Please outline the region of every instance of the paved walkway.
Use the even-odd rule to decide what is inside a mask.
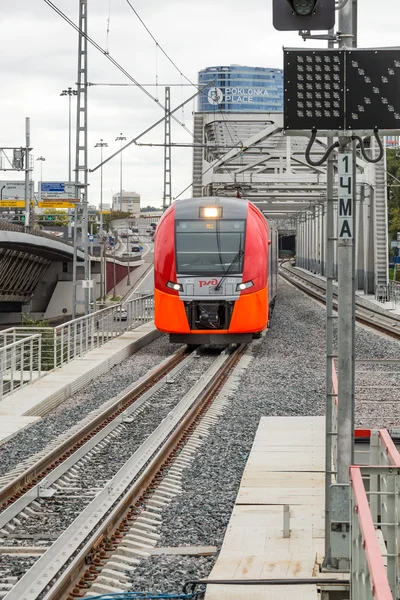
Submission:
[[[282,585],[222,585],[208,585],[205,598],[209,600],[281,600],[285,599],[306,600],[318,600],[320,596],[316,582],[303,585],[286,584],[285,580],[331,578],[331,573],[323,574],[319,572],[324,552],[324,489],[325,417],[262,417],[255,438],[245,469],[233,511],[219,556],[208,578],[212,580],[246,580],[275,579],[282,580]]]

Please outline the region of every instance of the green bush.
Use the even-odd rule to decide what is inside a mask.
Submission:
[[[41,367],[43,371],[48,371],[54,368],[54,337],[53,328],[50,331],[46,329],[46,330],[42,332],[35,331],[34,333],[41,333]],[[39,320],[32,319],[28,314],[22,314],[22,328],[29,330],[30,328],[34,329],[47,328],[51,327],[45,319]],[[25,332],[29,335],[29,331]]]

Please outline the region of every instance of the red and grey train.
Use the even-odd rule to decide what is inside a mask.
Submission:
[[[250,341],[266,328],[271,308],[275,299],[277,284],[277,231],[269,226],[264,216],[255,205],[244,199],[221,197],[203,197],[177,201],[165,212],[156,229],[154,255],[154,280],[155,325],[159,330],[170,334],[170,341],[192,344],[213,344]]]

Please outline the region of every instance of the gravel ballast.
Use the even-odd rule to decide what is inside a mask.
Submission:
[[[252,349],[253,360],[240,377],[240,382],[225,413],[211,430],[209,437],[200,448],[192,465],[183,472],[183,493],[175,497],[164,511],[158,547],[195,546],[216,546],[220,549],[237,494],[242,475],[261,416],[292,416],[323,415],[325,411],[325,308],[280,278],[280,287],[270,330],[262,340],[253,342]],[[127,574],[132,582],[132,589],[174,593],[181,591],[184,580],[202,578],[210,572],[217,557],[185,557],[157,556],[141,562],[135,570]],[[357,327],[356,341],[358,358],[397,358],[399,349],[399,343],[362,327]],[[399,409],[385,417],[377,404],[363,401],[357,405],[357,426],[371,425],[374,420],[379,426],[390,425],[399,421]],[[377,369],[372,378],[373,386],[386,385],[385,369]],[[367,391],[363,388],[363,400]],[[371,391],[369,398],[375,397]]]
[[[197,546],[216,546],[220,549],[238,490],[242,475],[261,416],[294,416],[323,415],[325,410],[325,308],[280,278],[280,287],[271,327],[265,338],[253,342],[251,349],[252,360],[246,370],[242,370],[225,412],[211,429],[192,464],[183,472],[182,491],[163,511],[158,547]],[[131,581],[133,590],[150,590],[154,592],[181,592],[185,580],[207,577],[217,557],[154,556],[149,559],[143,559],[134,570],[125,572]],[[391,390],[387,393],[386,400],[377,400],[376,389],[398,385],[399,377],[394,368],[370,368],[359,364],[356,375],[358,387],[356,425],[372,427],[390,426],[398,423],[400,410]],[[398,358],[399,343],[357,325],[356,342],[356,358]],[[159,356],[171,348],[166,339],[154,343]],[[121,365],[109,373],[110,379],[106,385],[113,387],[112,377],[119,378],[126,368]],[[154,353],[153,343],[147,350],[142,367],[148,369]],[[81,410],[85,403],[84,392],[80,391],[80,402],[70,407],[72,412]],[[57,423],[56,415],[64,416],[65,404],[50,415]],[[34,430],[35,425],[12,440],[4,448],[17,441],[21,436]],[[113,396],[122,388],[113,388]],[[138,357],[139,352],[125,363]]]
[[[114,367],[107,373],[94,380],[36,423],[20,432],[10,440],[0,447],[0,476],[5,474],[28,456],[40,451],[54,438],[80,421],[87,415],[115,396],[125,388],[147,374],[181,346],[177,344],[170,344],[166,336],[162,336],[130,357]]]

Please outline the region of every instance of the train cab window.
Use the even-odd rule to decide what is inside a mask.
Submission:
[[[242,272],[245,237],[245,220],[206,220],[176,220],[176,229],[175,233],[177,272],[181,274],[200,275],[225,273],[228,269],[231,274],[237,274]]]

